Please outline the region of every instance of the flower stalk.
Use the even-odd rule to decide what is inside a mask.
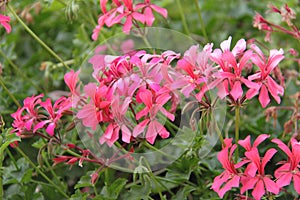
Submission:
[[[13,8],[9,5],[7,6],[9,10],[17,20],[25,29],[40,45],[44,48],[55,58],[60,62],[68,69],[70,70],[70,68],[63,60],[60,56],[59,56],[46,44],[29,28],[16,13]]]

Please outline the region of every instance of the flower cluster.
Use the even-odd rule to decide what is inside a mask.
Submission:
[[[23,103],[23,107],[18,109],[15,113],[11,114],[14,119],[12,126],[13,128],[12,132],[21,137],[24,138],[33,136],[35,134],[42,134],[38,132],[43,129],[44,129],[49,136],[43,136],[46,137],[51,137],[55,135],[55,129],[58,128],[59,124],[61,118],[70,111],[71,106],[71,102],[70,98],[62,97],[57,100],[52,104],[49,98],[43,102],[41,98],[45,95],[41,94],[37,96],[27,97]]]
[[[150,0],[146,0],[142,3],[139,3],[135,5],[133,4],[133,0],[125,0],[121,1],[117,0],[112,0],[109,6],[107,6],[109,0],[100,0],[100,5],[102,12],[98,20],[98,24],[95,28],[93,32],[92,39],[96,41],[101,30],[104,26],[111,27],[116,24],[121,24],[123,27],[123,32],[128,34],[133,26],[140,29],[139,23],[144,24],[151,27],[155,19],[153,12],[154,11],[166,18],[167,16],[167,10],[156,5],[151,3]],[[111,8],[107,11],[107,7]]]
[[[259,100],[262,106],[266,107],[270,102],[269,93],[280,104],[280,99],[279,95],[283,95],[283,88],[270,75],[284,57],[282,50],[271,50],[269,57],[265,56],[257,46],[252,44],[247,51],[245,39],[239,40],[234,48],[230,51],[231,37],[228,39],[221,43],[221,49],[213,49],[213,44],[207,44],[202,50],[197,46],[193,46],[182,56],[170,50],[157,54],[150,54],[145,51],[132,51],[121,56],[102,55],[99,51],[89,60],[94,69],[93,76],[96,82],[91,82],[85,85],[83,94],[80,93],[78,81],[79,71],[75,72],[73,70],[65,75],[65,81],[70,89],[72,96],[73,107],[79,110],[76,116],[82,121],[83,125],[95,131],[100,124],[105,131],[99,140],[100,144],[107,143],[110,147],[118,140],[121,134],[122,141],[126,143],[144,138],[152,145],[159,134],[162,138],[169,138],[169,132],[160,121],[168,119],[172,121],[175,119],[175,113],[182,94],[186,97],[193,95],[202,105],[210,106],[205,92],[218,87],[218,94],[221,99],[227,97],[235,104],[240,104],[247,99],[251,99],[259,93]],[[251,70],[252,74],[246,73]],[[177,67],[172,67],[173,63]]]
[[[270,5],[270,12],[276,13],[281,15],[283,21],[286,23],[287,27],[281,26],[273,23],[265,18],[260,14],[256,12],[255,18],[254,16],[253,26],[258,28],[260,30],[266,31],[265,41],[271,41],[271,33],[275,31],[277,31],[285,33],[290,35],[299,40],[300,36],[300,32],[298,28],[292,21],[296,19],[296,15],[294,11],[286,4],[282,7],[280,9],[275,6],[271,4]]]
[[[252,190],[252,195],[255,200],[260,200],[262,196],[268,193],[279,194],[280,189],[290,184],[293,179],[295,191],[300,195],[300,158],[299,154],[300,148],[300,144],[293,137],[290,142],[292,150],[279,139],[273,139],[272,142],[278,145],[278,146],[288,157],[287,161],[278,162],[282,165],[275,172],[275,180],[273,180],[271,175],[265,173],[265,168],[267,164],[272,158],[276,154],[277,150],[273,148],[268,149],[263,157],[261,157],[257,146],[270,136],[262,133],[254,142],[252,146],[248,135],[244,140],[241,140],[237,143],[245,149],[244,157],[240,162],[236,163],[234,162],[233,155],[238,145],[232,143],[232,139],[225,139],[223,149],[219,152],[218,157],[219,160],[225,170],[224,172],[215,178],[211,188],[217,192],[220,197],[222,198],[226,192],[234,188],[239,188],[241,183],[242,186],[240,190],[241,194],[243,194],[247,191]]]

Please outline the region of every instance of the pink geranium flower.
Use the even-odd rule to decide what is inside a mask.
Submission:
[[[215,177],[211,188],[216,192],[217,192],[220,198],[223,198],[224,194],[228,191],[232,189],[234,187],[239,187],[241,176],[237,169],[241,167],[243,165],[249,161],[243,161],[237,164],[235,164],[232,157],[234,152],[236,148],[236,144],[232,145],[232,139],[227,139],[224,140],[225,147],[224,145],[223,148],[219,153],[218,155],[218,159],[222,165],[225,170],[225,171],[220,174],[219,176]]]
[[[169,137],[169,133],[163,125],[158,121],[157,122],[157,117],[156,117],[159,111],[168,118],[173,121],[175,119],[174,115],[166,110],[163,106],[170,100],[171,96],[167,93],[159,94],[159,92],[156,92],[145,89],[141,89],[138,91],[137,98],[137,102],[142,103],[144,103],[146,107],[136,114],[136,119],[138,120],[142,118],[143,117],[145,117],[143,121],[138,124],[134,129],[133,132],[133,136],[136,137],[142,133],[146,127],[148,124],[148,126],[145,137],[149,143],[153,144],[157,136],[158,135],[159,135],[163,138],[167,138]]]
[[[133,0],[122,0],[124,1],[113,0],[111,4],[111,9],[107,10],[106,4],[108,3],[108,0],[100,0],[100,6],[103,14],[98,18],[98,24],[95,28],[92,35],[92,40],[97,40],[98,36],[104,25],[110,27],[116,24],[122,24],[124,33],[129,34],[130,31],[133,25],[137,28],[141,28],[138,23],[145,24],[148,26],[152,26],[154,19],[153,10],[166,18],[167,16],[167,10],[156,5],[151,3],[150,0],[145,0],[144,3],[139,3],[134,6]]]
[[[252,56],[252,51],[250,50],[245,51],[246,47],[246,43],[244,39],[240,39],[230,52],[231,36],[229,38],[221,43],[221,49],[216,49],[210,54],[210,58],[219,65],[221,69],[216,75],[217,79],[209,84],[209,88],[214,88],[216,85],[219,90],[218,95],[221,99],[225,97],[230,94],[234,101],[242,97],[243,93],[242,84],[246,85],[249,88],[257,89],[259,85],[243,77],[242,73],[243,69],[247,67],[248,62]]]
[[[260,200],[262,197],[266,192],[270,192],[274,194],[278,194],[279,192],[279,188],[277,184],[272,180],[270,179],[270,175],[266,175],[265,172],[265,167],[266,165],[277,151],[276,150],[272,148],[268,150],[265,154],[265,156],[261,159],[257,148],[252,148],[252,150],[246,152],[245,154],[247,158],[252,162],[248,164],[248,165],[244,173],[247,177],[243,177],[242,182],[241,180],[243,187],[242,185],[241,192],[242,194],[247,190],[253,189],[252,194],[255,199],[256,200]]]
[[[68,111],[70,109],[71,105],[70,99],[69,99],[65,97],[60,97],[52,106],[51,100],[48,98],[45,102],[41,102],[40,105],[45,109],[46,113],[43,117],[39,117],[41,121],[34,126],[34,130],[32,131],[36,132],[37,130],[42,128],[46,126],[46,132],[51,136],[55,135],[54,134],[54,130],[57,126],[59,121],[62,117],[64,112]]]
[[[279,148],[288,156],[288,160],[286,161],[280,162],[280,164],[284,164],[282,166],[278,168],[275,172],[275,176],[277,180],[276,182],[279,187],[289,186],[293,178],[293,181],[295,190],[299,195],[300,193],[300,143],[298,142],[293,138],[292,138],[290,142],[292,149],[292,150],[280,140],[278,139],[273,139],[272,142],[278,145]]]
[[[5,28],[7,33],[10,33],[11,31],[11,27],[9,23],[10,22],[10,18],[11,17],[0,14],[0,24]]]
[[[83,121],[83,125],[89,127],[90,127],[94,130],[96,130],[97,125],[101,122],[105,122],[110,120],[111,118],[110,107],[112,96],[112,90],[108,87],[102,84],[101,83],[98,87],[95,83],[90,83],[84,87],[84,90],[86,94],[86,96],[90,98],[90,102],[83,106],[81,110],[77,113],[77,117]]]
[[[34,124],[38,123],[39,117],[39,106],[38,106],[41,102],[41,98],[43,97],[43,93],[39,95],[25,98],[23,102],[24,106],[23,107],[18,109],[15,113],[11,114],[11,115],[14,119],[14,121],[12,125],[14,128],[13,132],[14,132],[19,136],[28,131],[32,131]]]
[[[76,72],[73,71],[75,70],[71,70],[71,71],[65,74],[64,76],[64,80],[67,86],[68,86],[70,90],[72,95],[75,96],[79,96],[80,94],[79,88],[78,84],[79,80],[78,76],[80,72],[80,70],[79,70]]]
[[[281,100],[279,96],[280,95],[282,96],[284,92],[284,88],[278,84],[276,82],[270,75],[271,72],[277,67],[278,67],[279,62],[284,59],[283,53],[283,49],[277,50],[270,50],[270,55],[268,59],[266,58],[262,52],[256,45],[252,44],[251,47],[256,53],[251,58],[251,59],[255,65],[256,64],[260,69],[261,70],[252,75],[247,78],[251,81],[255,81],[254,80],[259,84],[259,88],[252,88],[248,91],[246,95],[249,100],[259,93],[259,100],[262,106],[263,107],[265,107],[270,103],[269,92],[271,95],[276,101],[279,104]]]
[[[262,143],[265,140],[271,136],[266,134],[262,134],[258,136],[254,142],[252,146],[251,144],[251,140],[250,142],[251,136],[249,135],[243,140],[239,140],[238,143],[240,145],[247,151],[249,152],[250,151],[258,147],[258,145]]]

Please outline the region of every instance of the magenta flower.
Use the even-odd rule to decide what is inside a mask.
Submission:
[[[252,194],[255,199],[256,200],[260,200],[262,197],[266,192],[270,192],[274,194],[278,194],[279,192],[279,188],[277,184],[272,180],[270,179],[270,175],[266,175],[265,172],[265,167],[266,165],[277,151],[276,150],[272,148],[267,151],[262,159],[260,158],[259,153],[257,148],[252,148],[252,150],[245,152],[246,157],[252,162],[248,164],[248,165],[244,173],[247,177],[243,177],[242,182],[241,194],[242,194],[247,190],[253,189]]]
[[[64,112],[68,111],[70,109],[71,105],[70,99],[69,99],[65,97],[60,97],[52,106],[51,100],[48,98],[45,102],[41,102],[40,105],[45,109],[46,113],[43,117],[39,117],[41,121],[34,126],[34,130],[32,131],[36,132],[37,130],[42,128],[46,126],[46,132],[51,136],[55,135],[54,134],[54,130],[58,125],[59,120],[62,118]]]
[[[9,23],[10,22],[10,18],[11,17],[0,14],[0,24],[5,28],[7,33],[10,33],[11,31],[11,27]]]
[[[12,125],[14,128],[13,132],[17,133],[16,134],[16,135],[21,136],[23,133],[32,131],[33,126],[38,122],[39,118],[39,113],[38,109],[40,108],[38,106],[41,102],[41,98],[43,97],[43,93],[39,95],[25,98],[23,102],[24,106],[23,107],[18,109],[15,113],[11,114],[11,115],[14,119],[14,121]],[[27,112],[24,114],[25,110]]]
[[[232,145],[232,139],[227,139],[224,140],[225,147],[224,145],[223,148],[219,153],[218,155],[218,159],[222,165],[225,170],[225,171],[220,174],[219,176],[215,177],[211,188],[216,192],[217,192],[220,198],[223,198],[224,194],[228,191],[232,189],[234,187],[239,187],[241,176],[238,171],[237,169],[239,168],[248,162],[249,161],[243,161],[239,162],[241,163],[235,164],[232,157],[234,152],[236,148],[236,144]]]
[[[293,178],[294,187],[295,191],[299,194],[300,194],[300,143],[298,142],[293,138],[292,138],[290,142],[292,149],[292,150],[280,140],[278,139],[273,139],[272,142],[278,145],[279,148],[288,156],[288,160],[286,161],[280,162],[280,164],[284,164],[282,166],[278,168],[275,172],[275,176],[277,180],[276,182],[279,187],[289,186]]]
[[[24,132],[29,131],[26,128],[26,119],[25,121],[22,115],[22,114],[24,110],[24,108],[18,108],[18,109],[15,113],[11,114],[11,116],[14,120],[12,124],[13,129],[12,132],[12,133],[16,133],[17,136],[21,136]]]
[[[256,53],[251,58],[251,59],[255,65],[256,64],[260,69],[261,70],[252,75],[247,78],[251,81],[257,80],[255,81],[259,84],[259,88],[252,88],[247,92],[246,97],[249,99],[253,98],[253,97],[259,93],[259,100],[263,108],[267,106],[270,103],[269,92],[271,95],[276,101],[279,104],[281,100],[279,96],[280,95],[282,96],[284,92],[284,88],[278,84],[276,82],[270,75],[270,74],[278,65],[280,61],[284,59],[283,53],[283,49],[277,50],[270,50],[270,55],[268,59],[266,59],[266,58],[262,52],[256,45],[252,44],[251,47]]]

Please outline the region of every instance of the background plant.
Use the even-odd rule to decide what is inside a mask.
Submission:
[[[11,17],[12,32],[8,35],[1,27],[1,95],[0,104],[2,135],[1,155],[4,160],[1,170],[3,177],[4,199],[30,199],[34,198],[55,199],[67,198],[132,199],[182,199],[186,198],[203,199],[218,199],[218,195],[210,189],[214,177],[221,172],[221,166],[216,159],[217,153],[221,148],[221,142],[215,147],[215,151],[203,159],[199,159],[199,154],[205,146],[201,136],[196,138],[194,143],[180,159],[162,171],[152,172],[147,172],[147,164],[142,161],[140,167],[134,175],[103,167],[102,163],[88,162],[84,161],[93,161],[93,155],[84,150],[68,115],[63,119],[71,123],[63,123],[64,127],[55,139],[51,138],[51,131],[42,132],[40,138],[29,134],[24,136],[22,141],[17,148],[7,148],[7,144],[13,142],[12,146],[16,145],[16,138],[9,134],[12,121],[10,115],[23,105],[22,100],[28,97],[42,93],[46,96],[40,101],[50,104],[46,97],[51,97],[53,102],[68,90],[63,80],[64,74],[72,68],[76,70],[82,63],[97,43],[91,40],[92,30],[96,27],[99,13],[101,13],[98,1],[55,1],[41,1],[34,3],[30,1],[10,1],[7,6],[1,3],[3,14]],[[266,54],[271,49],[284,49],[286,59],[279,65],[286,80],[285,94],[282,100],[281,107],[272,107],[266,110],[266,115],[275,119],[267,122],[263,109],[252,109],[259,107],[259,101],[253,100],[239,111],[241,115],[238,128],[240,138],[245,138],[250,132],[254,138],[263,133],[269,133],[272,138],[280,138],[287,144],[292,134],[298,136],[298,95],[288,98],[297,92],[299,66],[297,62],[298,41],[287,34],[281,33],[272,33],[271,43],[264,43],[264,34],[252,27],[252,19],[257,11],[273,24],[286,26],[285,22],[281,23],[282,16],[278,12],[266,14],[267,2],[224,1],[217,4],[210,1],[155,1],[151,2],[167,9],[169,14],[167,20],[158,15],[153,25],[174,29],[185,33],[203,45],[212,41],[217,49],[221,42],[232,35],[234,45],[238,39],[245,38],[249,42],[254,41]],[[223,135],[232,137],[237,130],[234,126],[236,121],[233,113],[229,109],[227,120],[222,131]],[[100,42],[123,30],[121,25],[101,29]],[[276,198],[298,198],[291,184]],[[280,152],[271,161],[270,166],[286,157]],[[236,191],[226,194],[225,199],[244,198],[244,196],[235,196]],[[260,150],[262,154],[268,149],[276,146],[269,141]],[[298,2],[294,1],[286,1],[296,14]],[[281,1],[273,3],[279,9],[284,5]],[[297,18],[291,22],[297,25]],[[275,170],[271,168],[267,173],[271,173]],[[77,165],[82,162],[83,168]],[[70,165],[58,164],[64,162]],[[49,116],[44,112],[46,118]]]

